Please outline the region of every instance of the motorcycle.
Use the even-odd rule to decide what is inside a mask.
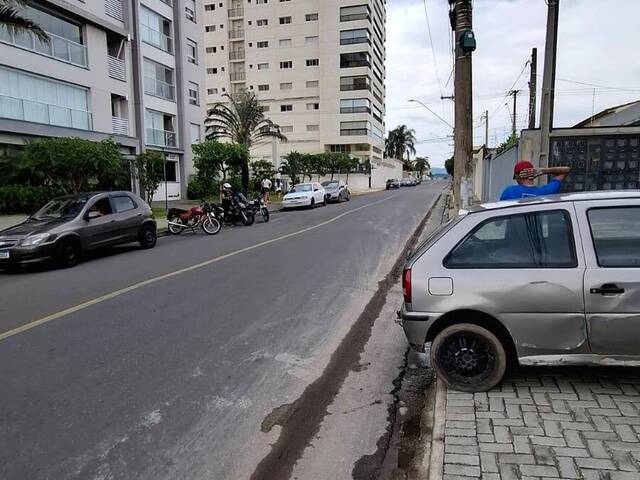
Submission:
[[[240,221],[244,226],[249,226],[253,224],[255,220],[255,215],[244,195],[237,193],[236,198],[230,199],[225,205],[213,205],[213,212],[217,219],[222,223],[228,224],[232,225]]]
[[[265,223],[269,221],[270,217],[270,213],[262,197],[258,197],[248,205],[254,214],[254,216],[261,215]]]
[[[196,228],[201,228],[206,233],[210,235],[216,235],[221,229],[221,223],[216,216],[214,212],[214,207],[206,202],[202,201],[200,205],[187,210],[175,208],[171,208],[168,212],[167,216],[168,222],[168,229],[171,234],[177,235],[181,234],[184,230],[189,229],[195,232]]]

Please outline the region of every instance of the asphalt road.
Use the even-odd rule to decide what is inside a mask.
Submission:
[[[70,270],[35,269],[16,274],[0,273],[0,479],[247,479],[278,439],[279,427],[267,428],[282,406],[294,402],[309,384],[320,376],[334,351],[364,307],[445,184],[435,183],[401,190],[353,197],[351,202],[314,210],[277,213],[268,224],[225,229],[216,237],[189,234],[161,239],[154,250],[142,251],[134,247],[113,248]]]

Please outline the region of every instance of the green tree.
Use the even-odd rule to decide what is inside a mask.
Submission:
[[[446,170],[449,175],[454,176],[454,158],[452,155],[452,157],[446,160],[444,165]]]
[[[280,131],[279,126],[264,116],[262,108],[255,94],[249,91],[245,91],[241,93],[232,95],[225,94],[228,103],[217,103],[209,110],[205,122],[207,130],[206,135],[208,139],[213,140],[224,138],[245,146],[247,150],[257,143],[274,137],[286,142],[286,138]],[[248,156],[246,161],[238,166],[242,176],[243,189],[248,191],[249,183],[249,167]]]
[[[413,171],[415,170],[415,166],[413,162],[409,159],[403,159],[402,163],[402,167],[404,171]]]
[[[296,151],[293,151],[285,156],[280,168],[281,172],[289,177],[294,185],[300,182],[299,176],[303,170],[304,154]]]
[[[198,180],[203,187],[213,189],[213,186],[220,173],[225,166],[229,167],[231,170],[240,169],[242,165],[248,165],[249,156],[249,152],[246,146],[237,143],[221,142],[214,140],[206,140],[206,141],[192,145],[192,150],[194,154],[194,166],[197,171],[197,176]]]
[[[23,153],[23,159],[28,168],[39,171],[44,176],[47,184],[57,187],[68,194],[99,188],[104,189],[125,188],[129,172],[129,166],[123,161],[118,144],[109,139],[98,142],[77,138],[46,138],[32,141],[27,144]]]
[[[428,158],[424,157],[416,157],[415,161],[414,162],[414,169],[419,172],[420,177],[422,177],[423,176],[425,171],[431,169],[430,162],[429,164]]]
[[[512,133],[503,143],[498,146],[496,150],[496,154],[498,155],[518,145],[519,141],[519,137],[514,133]]]
[[[273,165],[270,161],[264,160],[256,160],[258,161],[251,162],[250,166],[253,174],[256,178],[261,178],[266,177],[270,178],[274,176],[276,172],[275,171]]]
[[[13,28],[16,33],[31,32],[35,35],[40,42],[48,44],[51,41],[49,35],[36,23],[28,17],[28,12],[25,11],[26,4],[25,0],[0,0],[0,24],[8,29]]]
[[[165,157],[162,153],[155,151],[147,151],[138,155],[135,162],[137,178],[141,189],[144,192],[147,202],[150,202],[154,193],[159,187],[165,176]]]
[[[340,172],[346,172],[346,182],[348,183],[349,176],[350,172],[359,166],[359,160],[355,157],[351,157],[350,155],[342,153],[339,157],[338,161]]]
[[[416,141],[414,129],[410,129],[405,125],[400,125],[389,132],[387,139],[385,141],[385,152],[387,157],[391,157],[399,159],[405,159],[410,160],[411,155],[415,155],[416,153],[415,147]]]

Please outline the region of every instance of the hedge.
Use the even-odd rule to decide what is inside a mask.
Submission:
[[[12,185],[0,186],[0,214],[29,214],[33,213],[54,197],[62,195],[62,191],[56,187],[42,186]]]

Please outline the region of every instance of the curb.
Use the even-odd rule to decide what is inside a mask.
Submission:
[[[447,388],[443,381],[436,377],[436,391],[433,400],[433,422],[432,437],[430,447],[427,454],[429,458],[424,458],[424,464],[428,464],[427,471],[427,480],[442,480],[443,476],[444,464],[445,436],[446,405],[447,401]]]

